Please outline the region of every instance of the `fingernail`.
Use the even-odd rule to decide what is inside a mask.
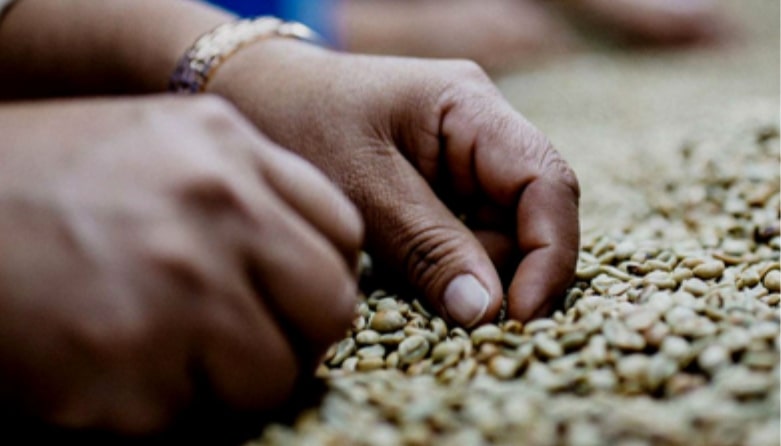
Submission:
[[[451,281],[445,290],[443,300],[445,308],[448,314],[452,319],[466,327],[470,327],[479,321],[484,315],[488,307],[490,299],[489,293],[477,279],[472,274],[464,274],[458,276]]]

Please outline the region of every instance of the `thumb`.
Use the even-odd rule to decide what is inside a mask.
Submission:
[[[372,181],[370,188],[360,188],[365,196],[355,198],[365,217],[370,251],[406,278],[409,284],[422,293],[430,304],[444,317],[463,326],[469,327],[495,319],[501,306],[502,288],[497,272],[484,248],[470,231],[437,197],[426,182],[401,155],[391,165],[395,172],[385,173],[382,182]]]

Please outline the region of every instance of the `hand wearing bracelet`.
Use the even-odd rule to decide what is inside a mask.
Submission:
[[[264,16],[253,19],[244,19],[223,24],[200,37],[186,53],[179,62],[170,80],[169,91],[181,93],[196,93],[203,92],[208,82],[222,63],[233,54],[249,44],[268,38],[279,37],[292,38],[316,42],[320,40],[315,32],[303,24],[296,22],[284,22],[276,18],[268,16]]]
[[[505,294],[509,316],[524,321],[546,314],[572,280],[578,251],[578,185],[574,174],[544,136],[501,98],[501,94],[474,62],[382,57],[334,52],[288,39],[277,39],[243,50],[222,67],[210,83],[207,91],[223,96],[275,142],[310,161],[328,175],[361,210],[366,226],[366,249],[384,272],[424,297],[433,309],[451,322],[470,327],[493,320],[498,314]],[[455,216],[462,213],[467,215],[467,226]]]

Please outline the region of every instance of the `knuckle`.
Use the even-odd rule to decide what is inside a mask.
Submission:
[[[242,135],[243,137],[252,133],[252,126],[243,115],[231,102],[217,95],[203,95],[192,99],[192,103],[188,105],[187,111],[202,130],[215,135]]]
[[[235,108],[230,102],[220,96],[219,95],[202,95],[192,98],[192,103],[187,107],[195,115],[207,120],[222,120],[226,119],[230,121],[239,116],[239,112]]]
[[[568,164],[564,162],[559,168],[560,174],[560,179],[563,184],[571,190],[575,198],[579,199],[581,195],[581,190],[579,181],[574,171]]]
[[[198,295],[208,289],[210,285],[208,277],[200,261],[202,257],[193,246],[180,246],[179,244],[162,242],[148,248],[146,256],[152,268],[162,274],[165,280],[173,285],[176,290],[182,290],[193,295]]]
[[[442,61],[441,88],[438,93],[436,101],[440,108],[449,109],[458,104],[469,104],[467,108],[484,107],[486,98],[496,99],[498,92],[486,72],[474,61],[463,59]]]
[[[194,108],[196,127],[192,132],[204,136],[200,139],[200,143],[209,143],[210,151],[210,157],[215,158],[222,164],[231,165],[233,170],[248,171],[247,166],[254,170],[267,154],[275,149],[282,150],[257,129],[253,123],[230,102],[218,96],[212,95],[206,95],[196,100]]]
[[[195,172],[190,178],[188,178],[179,186],[177,195],[186,205],[193,206],[200,210],[212,213],[218,213],[233,209],[241,208],[240,204],[241,200],[237,192],[230,182],[228,176],[219,171],[217,167],[204,167],[202,171]]]
[[[569,165],[561,156],[559,152],[548,142],[542,156],[541,165],[541,170],[547,174],[553,174],[558,181],[566,186],[573,193],[576,198],[580,198],[580,186],[577,176],[574,171]]]
[[[464,59],[458,59],[446,62],[451,65],[448,68],[450,72],[454,73],[459,77],[465,79],[470,79],[480,81],[488,81],[489,79],[488,75],[478,63],[472,60]]]
[[[487,73],[474,61],[463,59],[441,61],[438,85],[442,88],[431,90],[436,93],[434,101],[440,109],[447,110],[457,105],[467,105],[466,109],[481,108],[495,100],[499,95],[499,91],[491,81]]]

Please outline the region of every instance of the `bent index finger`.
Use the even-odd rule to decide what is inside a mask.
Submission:
[[[515,206],[517,219],[515,235],[523,258],[515,273],[508,290],[508,309],[510,317],[525,320],[538,316],[550,308],[554,300],[562,294],[573,279],[579,246],[579,218],[578,213],[579,187],[575,175],[542,134],[515,112],[500,119],[502,125],[487,125],[476,139],[475,169],[481,187],[499,204]]]
[[[363,223],[359,212],[346,196],[319,171],[305,160],[280,148],[266,151],[261,168],[266,173],[265,178],[279,196],[305,220],[317,230],[338,249],[350,269],[357,270],[358,255],[363,239]]]
[[[556,299],[560,297],[571,283],[574,276],[579,244],[578,198],[574,190],[565,183],[554,179],[539,178],[528,184],[519,199],[517,211],[517,236],[519,247],[524,255],[508,290],[508,310],[511,317],[525,321],[542,315],[550,309]]]

